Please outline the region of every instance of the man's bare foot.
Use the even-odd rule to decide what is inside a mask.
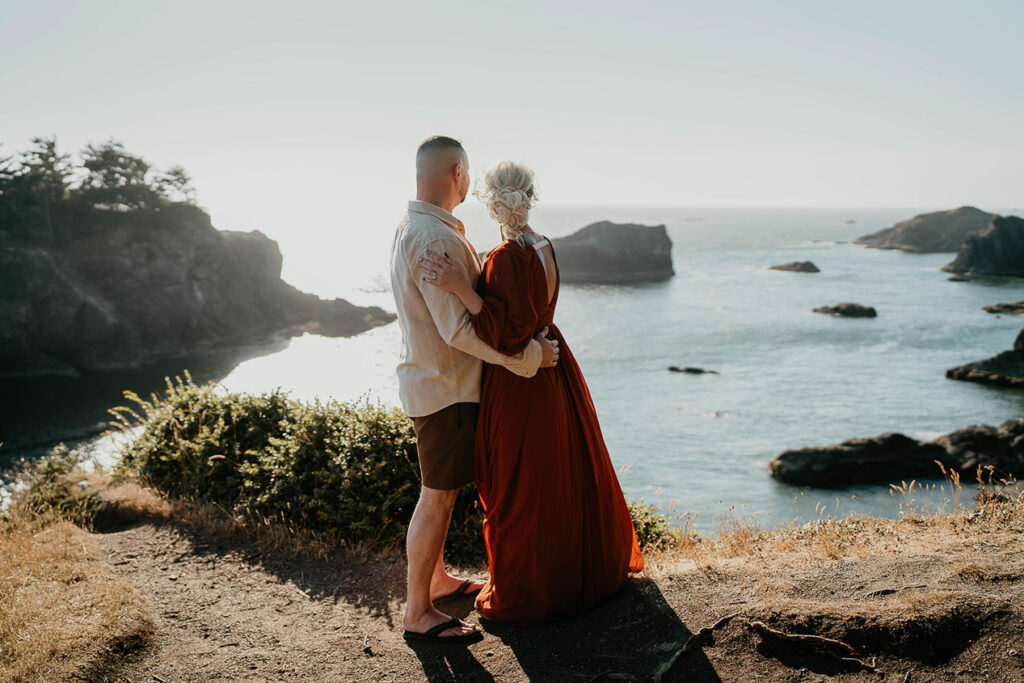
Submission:
[[[445,573],[441,579],[433,579],[431,583],[430,592],[430,598],[432,602],[448,596],[458,597],[458,594],[465,595],[473,595],[483,589],[484,583],[470,579],[469,585],[462,587],[468,579],[463,579],[457,578]]]
[[[416,617],[407,612],[403,620],[403,626],[405,630],[420,633],[425,633],[432,628],[453,619],[432,607],[425,613]],[[476,625],[459,620],[461,626],[454,626],[441,632],[437,637],[441,639],[456,636],[466,636],[474,633],[478,630]]]

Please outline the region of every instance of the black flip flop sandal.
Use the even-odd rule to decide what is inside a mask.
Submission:
[[[448,594],[436,598],[433,602],[456,598],[476,596],[482,589],[482,586],[471,590],[470,589],[474,581],[468,579],[463,581],[457,589]]]
[[[423,633],[405,630],[403,636],[406,641],[422,641],[441,642],[464,643],[476,642],[483,639],[483,635],[478,629],[471,633],[455,636],[440,636],[439,634],[451,628],[461,626],[462,622],[458,618],[454,618],[449,621],[437,625]]]

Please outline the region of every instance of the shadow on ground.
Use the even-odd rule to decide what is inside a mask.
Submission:
[[[692,633],[667,602],[654,582],[644,579],[632,580],[612,599],[588,613],[552,623],[528,627],[507,625],[481,619],[485,634],[484,646],[474,650],[487,656],[486,642],[498,641],[512,651],[526,678],[531,681],[649,681],[673,656]],[[427,678],[432,681],[490,681],[494,679],[470,651],[449,646],[426,644],[414,648]],[[721,680],[703,652],[697,649],[686,654],[664,677],[665,681],[717,682]],[[461,610],[449,609],[457,615]]]

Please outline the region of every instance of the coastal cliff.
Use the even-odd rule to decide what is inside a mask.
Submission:
[[[566,283],[620,284],[663,281],[674,276],[671,252],[672,244],[664,225],[650,226],[634,224],[620,224],[603,221],[591,224],[566,237],[552,239],[559,266],[561,282]]]
[[[298,334],[305,330],[329,335],[350,335],[389,322],[394,317],[378,308],[360,308],[340,299],[329,301],[300,291],[281,280],[282,255],[276,243],[259,232],[217,231],[203,209],[183,203],[166,205],[157,210],[121,211],[94,210],[62,240],[44,243],[13,239],[0,233],[0,376],[49,375],[135,367],[163,359],[188,356],[281,333]]]
[[[1024,277],[1024,219],[1013,216],[996,217],[982,230],[967,236],[960,248],[956,259],[941,269],[948,272],[971,276],[983,275]]]
[[[856,239],[854,243],[874,248],[899,250],[918,253],[957,252],[969,233],[982,230],[997,216],[969,206],[964,206],[957,209],[921,214],[882,230]]]

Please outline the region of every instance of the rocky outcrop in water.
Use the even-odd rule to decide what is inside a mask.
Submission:
[[[834,306],[823,306],[812,309],[813,312],[826,314],[838,317],[871,318],[877,317],[877,311],[872,307],[866,306],[854,303],[841,303]]]
[[[964,481],[974,480],[978,466],[992,466],[1002,473],[1018,476],[1024,475],[1024,417],[1004,422],[1001,426],[972,425],[927,442],[922,442],[899,433],[888,433],[868,438],[853,439],[829,446],[788,450],[778,455],[768,466],[772,477],[791,484],[835,488],[861,483],[885,483],[918,478],[938,478],[943,475],[936,462],[959,474]]]
[[[378,308],[361,308],[339,299],[328,301],[298,290],[280,279],[282,257],[276,243],[261,233],[214,230],[207,214],[193,205],[175,204],[153,211],[113,212],[97,211],[69,237],[56,244],[23,243],[0,234],[0,376],[28,376],[138,367],[162,359],[189,356],[267,337],[276,333],[297,334],[306,329],[322,334],[347,336],[391,321],[394,316]]]
[[[1024,301],[1017,301],[1019,302],[1003,303],[982,307],[985,311],[996,314],[1019,315],[1024,315]]]
[[[1024,277],[1024,219],[1013,216],[994,218],[985,229],[968,236],[962,245],[955,260],[942,268],[944,271],[973,276],[982,275]]]
[[[966,206],[951,210],[922,214],[896,224],[889,228],[858,238],[854,243],[874,248],[885,249],[895,249],[918,253],[957,252],[969,233],[982,230],[997,216],[972,207]]]
[[[1005,387],[1024,388],[1024,329],[1016,338],[1013,348],[988,359],[974,362],[946,370],[946,377],[958,380],[971,381]]]
[[[618,284],[663,281],[674,276],[671,252],[672,244],[664,225],[648,226],[633,224],[618,224],[605,221],[591,224],[567,237],[551,239],[559,266],[561,282],[568,283]]]
[[[821,271],[812,261],[805,261],[799,262],[796,261],[778,265],[770,266],[768,269],[784,271],[810,273],[817,273]]]
[[[719,372],[696,367],[689,367],[669,366],[668,369],[670,372],[690,374],[712,374],[716,375],[720,374]]]

